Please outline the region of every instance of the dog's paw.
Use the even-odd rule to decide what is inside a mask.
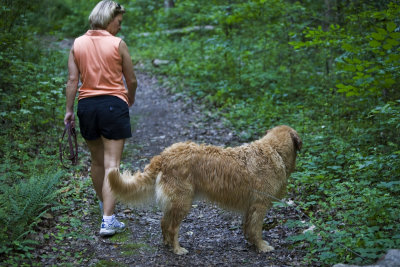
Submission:
[[[274,247],[271,246],[267,243],[269,242],[263,241],[259,243],[257,247],[258,251],[261,252],[269,252],[274,250]]]
[[[175,254],[180,255],[184,255],[188,253],[188,250],[182,247],[176,247],[178,248],[174,248],[173,251]]]

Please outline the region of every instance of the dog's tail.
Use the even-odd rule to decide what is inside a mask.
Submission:
[[[143,204],[150,201],[154,199],[155,191],[155,183],[157,176],[161,170],[161,156],[156,156],[151,160],[150,164],[146,166],[143,172],[138,171],[133,174],[126,171],[121,174],[117,168],[113,169],[108,175],[109,180],[112,191],[116,196],[119,199],[123,202],[131,204]]]

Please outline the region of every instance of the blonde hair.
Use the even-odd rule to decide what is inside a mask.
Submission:
[[[89,16],[89,21],[91,29],[106,29],[109,24],[118,14],[122,14],[126,12],[123,6],[113,1],[107,0],[103,0],[98,3],[94,8]]]

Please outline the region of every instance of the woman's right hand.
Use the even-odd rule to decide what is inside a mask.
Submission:
[[[72,127],[75,128],[75,117],[74,112],[66,112],[64,119],[64,124],[67,125],[68,123],[71,124]]]
[[[66,113],[64,119],[65,126],[69,123],[70,123],[72,127],[76,127],[75,126],[74,103],[74,102],[76,95],[79,79],[79,71],[74,59],[74,57],[73,46],[70,51],[68,63],[68,70],[69,74],[67,83],[66,92]]]

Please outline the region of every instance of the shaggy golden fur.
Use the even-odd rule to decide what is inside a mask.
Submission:
[[[112,190],[123,202],[140,204],[145,200],[154,196],[163,209],[164,213],[161,223],[162,232],[165,244],[172,246],[174,254],[184,254],[189,251],[179,245],[178,238],[180,224],[191,208],[192,202],[196,196],[203,197],[228,209],[239,211],[243,213],[243,231],[247,240],[255,245],[259,251],[266,252],[273,250],[272,246],[262,239],[262,227],[264,216],[275,198],[282,198],[286,191],[287,180],[295,168],[296,152],[301,149],[302,141],[295,130],[287,126],[278,126],[268,131],[264,137],[249,144],[231,148],[225,148],[207,145],[199,145],[192,142],[177,143],[167,148],[159,155],[154,157],[142,172],[120,174],[118,168],[109,173],[109,179]]]

